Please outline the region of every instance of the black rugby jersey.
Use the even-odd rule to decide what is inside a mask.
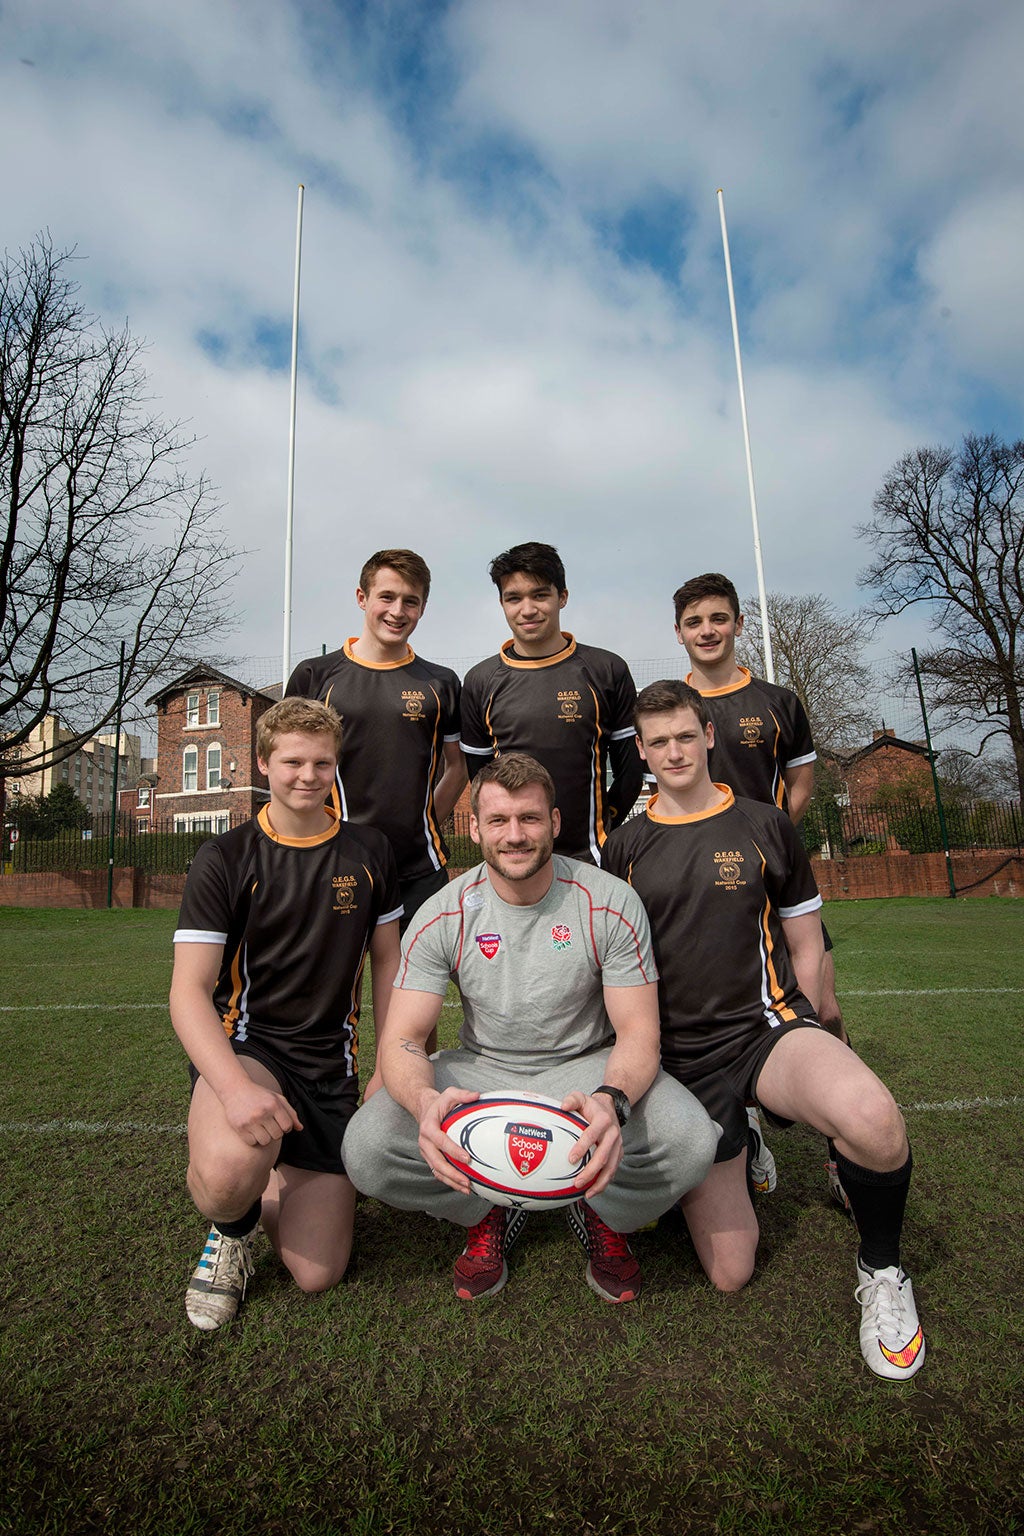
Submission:
[[[708,1073],[726,1065],[755,1032],[801,1017],[814,1017],[812,1006],[799,990],[780,921],[819,910],[821,903],[809,862],[792,821],[775,807],[736,797],[721,784],[728,797],[719,808],[687,818],[659,817],[656,795],[645,812],[611,834],[603,852],[603,867],[634,886],[649,915],[658,970],[663,1066],[676,1076],[699,1066]]]
[[[445,867],[449,856],[434,810],[434,789],[444,770],[444,743],[459,741],[461,685],[455,671],[417,657],[411,650],[401,662],[370,663],[353,654],[351,637],[342,649],[298,664],[289,680],[286,693],[323,701],[342,715],[343,731],[336,785],[337,808],[343,820],[378,828],[392,842],[402,882],[418,878]]]
[[[200,844],[187,878],[174,942],[222,944],[223,958],[213,998],[229,1036],[239,1045],[248,1040],[263,1047],[297,1073],[312,1080],[356,1075],[362,976],[368,945],[377,923],[397,919],[401,907],[394,856],[386,839],[374,829],[346,826],[335,818],[330,829],[312,838],[291,841],[275,834],[264,806],[256,819]]]
[[[566,633],[567,647],[550,658],[520,660],[511,654],[515,641],[507,641],[498,654],[474,666],[464,678],[462,704],[462,745],[472,773],[486,759],[503,752],[522,751],[536,758],[553,776],[562,828],[554,846],[559,853],[591,863],[600,863],[600,850],[609,829],[631,809],[641,788],[643,769],[636,749],[633,718],[636,690],[626,663],[612,652],[578,643]],[[606,772],[610,760],[615,781],[606,791]]]
[[[770,803],[786,810],[787,802],[783,774],[785,769],[813,762],[816,756],[807,715],[797,695],[791,690],[751,676],[747,669],[740,667],[744,680],[720,689],[699,691],[707,704],[715,730],[715,744],[709,759],[709,771],[715,781],[728,784],[736,795]]]

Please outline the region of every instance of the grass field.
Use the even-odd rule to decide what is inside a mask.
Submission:
[[[721,1298],[705,1282],[677,1221],[636,1237],[646,1288],[637,1304],[612,1309],[584,1287],[582,1255],[555,1214],[532,1219],[512,1256],[510,1285],[499,1296],[467,1307],[451,1294],[450,1264],[462,1241],[454,1228],[364,1202],[357,1213],[357,1256],[345,1285],[323,1298],[301,1297],[264,1245],[240,1319],[217,1336],[199,1335],[185,1320],[182,1294],[205,1233],[184,1192],[186,1073],[165,1012],[172,913],[0,911],[0,1146],[4,1170],[0,1277],[3,1456],[0,1532],[433,1534],[750,1532],[755,1533],[1024,1533],[1022,1070],[1024,1063],[1024,903],[916,900],[831,904],[828,914],[850,1033],[904,1105],[917,1160],[904,1246],[928,1340],[927,1364],[909,1384],[879,1383],[858,1355],[853,1228],[827,1203],[820,1138],[799,1129],[772,1137],[780,1189],[757,1203],[763,1228],[758,1273],[744,1294]],[[370,1070],[372,1029],[365,1029],[363,1069]]]

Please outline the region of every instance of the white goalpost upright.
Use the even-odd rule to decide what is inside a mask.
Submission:
[[[294,482],[297,382],[297,366],[302,228],[304,185],[299,183],[297,209],[291,366],[288,472],[284,570],[284,605],[282,661],[282,692],[287,683],[290,673],[292,594],[292,558],[294,507]]]
[[[764,646],[765,675],[768,681],[775,683],[775,673],[764,576],[744,386],[741,353],[723,191],[720,187],[717,191],[734,346],[752,523],[755,561]]]

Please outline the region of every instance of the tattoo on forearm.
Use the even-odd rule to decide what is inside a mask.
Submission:
[[[402,1050],[426,1060],[429,1060],[428,1053],[416,1042],[402,1036],[399,1042]]]

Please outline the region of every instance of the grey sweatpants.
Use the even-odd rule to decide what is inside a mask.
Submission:
[[[634,1107],[622,1134],[623,1157],[609,1186],[591,1202],[596,1213],[616,1232],[632,1232],[657,1218],[709,1173],[721,1131],[694,1096],[661,1070],[654,1083]],[[481,1220],[492,1203],[476,1194],[462,1195],[436,1179],[419,1151],[417,1122],[382,1089],[357,1111],[347,1127],[342,1152],[346,1172],[358,1190],[399,1209],[425,1212],[469,1228]],[[542,1094],[559,1101],[574,1088],[588,1093],[604,1081],[603,1073],[611,1048],[529,1075],[510,1075],[507,1066],[463,1049],[441,1052],[433,1060],[438,1091],[455,1085],[482,1092],[504,1090]]]

